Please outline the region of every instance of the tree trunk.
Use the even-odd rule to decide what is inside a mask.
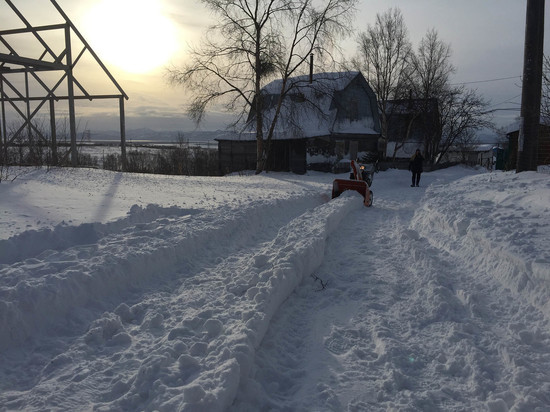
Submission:
[[[255,174],[260,174],[264,169],[265,164],[264,145],[263,137],[262,133],[257,133],[257,156],[256,169]]]

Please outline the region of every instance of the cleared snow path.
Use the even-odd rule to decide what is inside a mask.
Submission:
[[[423,177],[424,184],[433,184],[424,197],[425,189],[407,188],[399,180],[374,183],[375,207],[353,212],[344,219],[338,231],[329,238],[323,264],[314,272],[317,279],[308,278],[286,302],[274,318],[257,355],[248,380],[244,381],[231,410],[240,412],[261,410],[284,411],[312,410],[325,411],[385,411],[486,410],[495,412],[544,410],[550,403],[550,329],[543,305],[533,306],[533,293],[521,294],[526,288],[508,287],[517,284],[508,279],[524,278],[519,268],[526,265],[520,259],[506,271],[500,261],[508,254],[496,253],[494,239],[480,239],[475,227],[491,216],[506,214],[505,207],[499,199],[477,211],[467,201],[467,195],[474,185],[483,185],[482,180],[463,182],[457,190],[460,202],[448,202],[437,189],[439,184],[448,185],[451,181],[432,181],[429,174]],[[466,248],[472,260],[465,259],[458,248]],[[403,197],[402,190],[418,191]],[[510,181],[502,178],[503,192]],[[440,210],[448,204],[453,210]],[[492,221],[487,227],[499,228]],[[320,280],[328,286],[323,290]]]
[[[92,407],[97,410],[223,410],[232,403],[239,384],[239,376],[247,374],[255,349],[260,343],[273,315],[298,284],[322,262],[326,238],[349,211],[363,207],[354,197],[346,196],[328,204],[324,193],[290,199],[254,202],[247,208],[207,211],[191,216],[193,210],[134,207],[128,218],[111,224],[88,224],[63,230],[79,232],[72,244],[51,243],[57,250],[36,251],[35,255],[19,262],[0,265],[1,339],[0,410],[41,410],[45,409],[80,410]],[[6,262],[17,253],[6,253]],[[70,232],[58,238],[71,239]],[[45,232],[56,239],[55,232]],[[18,237],[9,241],[17,244]]]

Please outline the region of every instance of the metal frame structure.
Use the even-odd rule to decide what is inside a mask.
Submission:
[[[57,147],[55,102],[64,101],[68,102],[68,117],[70,133],[70,150],[72,166],[78,166],[75,101],[85,99],[91,101],[95,99],[118,99],[119,105],[122,167],[126,169],[126,152],[124,100],[128,100],[128,96],[55,0],[49,0],[63,19],[64,23],[33,27],[11,0],[4,0],[24,24],[24,28],[0,30],[0,42],[10,53],[0,53],[0,150],[7,152],[8,146],[12,145],[25,129],[31,135],[35,135],[43,142],[51,145],[53,163],[58,164]],[[90,54],[112,83],[119,93],[115,94],[90,94],[75,77],[74,68],[86,52]],[[20,53],[7,38],[31,34],[43,50],[39,58],[33,58]],[[51,142],[49,142],[43,134],[33,123],[33,119],[44,106],[49,107]],[[6,122],[6,104],[19,115],[23,122],[20,128],[8,138]],[[52,44],[44,39],[45,33],[61,34],[64,39],[64,47],[60,53],[54,53]],[[21,76],[22,73],[24,77],[24,91],[9,79],[14,75]],[[48,85],[43,77],[44,73],[53,73],[57,81],[53,87]],[[76,54],[71,41],[75,35],[83,46]],[[29,78],[39,85],[38,90],[30,91]],[[21,102],[24,102],[24,108],[20,109]],[[32,110],[31,103],[36,106]]]

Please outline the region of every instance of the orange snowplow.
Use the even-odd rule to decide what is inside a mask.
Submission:
[[[352,160],[351,163],[352,174],[355,179],[336,179],[333,181],[332,198],[336,198],[342,193],[347,190],[352,190],[356,191],[362,195],[364,200],[364,205],[368,207],[372,206],[373,194],[368,184],[363,178],[364,175],[360,165]]]

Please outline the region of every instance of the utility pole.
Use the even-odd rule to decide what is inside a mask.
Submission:
[[[540,119],[540,115],[542,80],[543,47],[544,35],[544,20],[545,0],[527,0],[523,79],[521,110],[521,121],[519,133],[516,172],[537,170],[538,138]]]

